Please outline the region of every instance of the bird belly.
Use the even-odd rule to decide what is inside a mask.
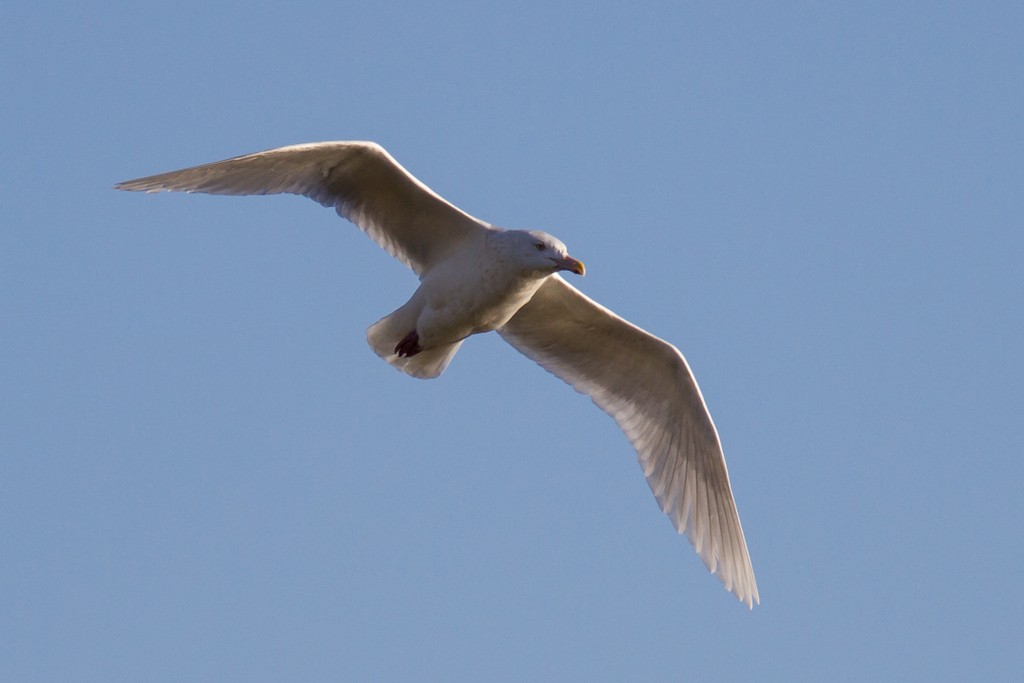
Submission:
[[[456,289],[439,288],[435,291],[427,293],[425,305],[420,315],[416,328],[423,348],[460,341],[471,335],[492,331],[501,327],[528,301],[539,286],[539,282],[509,283],[502,287],[486,287],[484,282],[470,290],[464,288]]]

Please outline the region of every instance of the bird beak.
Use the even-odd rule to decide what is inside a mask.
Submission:
[[[585,265],[580,261],[566,255],[565,257],[557,259],[553,259],[558,270],[566,270],[572,272],[581,276],[585,275]]]

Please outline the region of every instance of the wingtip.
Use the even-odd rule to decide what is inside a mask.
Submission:
[[[741,590],[733,590],[734,595],[747,606],[749,610],[753,610],[755,604],[760,605],[760,600],[758,590],[755,584],[749,591],[744,594]]]
[[[135,192],[143,192],[148,194],[159,193],[167,188],[159,185],[153,185],[145,182],[146,179],[137,179],[135,180],[122,181],[117,183],[112,188],[116,190]]]

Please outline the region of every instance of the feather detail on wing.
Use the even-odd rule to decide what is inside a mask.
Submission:
[[[444,200],[408,172],[380,146],[371,142],[323,142],[288,146],[176,171],[118,183],[116,189],[149,192],[180,191],[230,195],[252,195],[290,193],[308,197],[336,211],[359,227],[391,254],[421,276],[435,264],[457,249],[463,241],[491,227]]]
[[[556,275],[548,278],[531,300],[498,332],[515,348],[590,398],[617,421],[635,448],[646,478],[660,505],[680,533],[685,533],[710,571],[718,575],[727,588],[751,608],[759,596],[718,435],[698,387],[683,356],[675,347],[635,326],[588,298]]]

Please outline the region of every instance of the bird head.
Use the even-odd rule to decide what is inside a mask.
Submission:
[[[528,271],[541,273],[545,276],[560,271],[568,271],[583,276],[585,272],[584,263],[568,255],[566,246],[558,239],[546,233],[539,231],[508,231],[509,236],[514,240],[516,258]]]

